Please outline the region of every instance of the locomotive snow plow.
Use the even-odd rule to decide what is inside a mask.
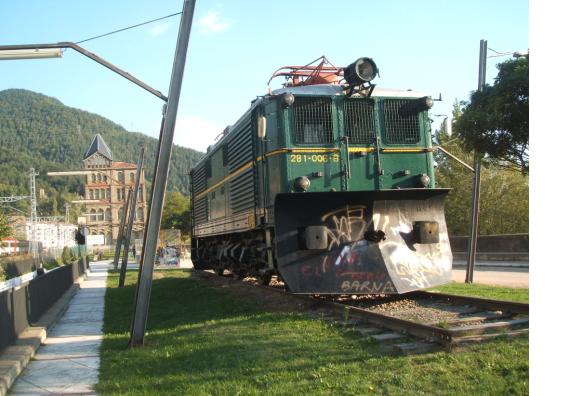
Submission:
[[[280,275],[292,293],[329,294],[399,294],[447,283],[452,279],[452,256],[444,214],[444,199],[449,189],[401,189],[376,191],[291,193],[277,195],[275,205],[275,226],[276,256]]]

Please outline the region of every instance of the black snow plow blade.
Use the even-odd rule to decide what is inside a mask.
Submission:
[[[398,294],[426,288],[450,282],[452,278],[452,257],[444,214],[444,199],[449,189],[412,189],[357,192],[324,192],[279,194],[275,203],[275,219],[276,253],[279,272],[291,292],[315,294]]]

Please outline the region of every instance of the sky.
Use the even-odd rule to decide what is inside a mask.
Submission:
[[[361,56],[372,57],[378,65],[380,77],[374,81],[378,87],[417,90],[443,100],[435,103],[432,114],[450,114],[454,100],[467,100],[471,91],[477,88],[479,47],[481,39],[486,39],[490,49],[500,52],[526,51],[529,47],[529,3],[521,0],[479,1],[435,0],[430,1],[360,0],[352,3],[336,0],[291,0],[284,2],[254,0],[232,1],[198,1],[195,11],[174,140],[176,144],[204,151],[227,126],[233,124],[248,107],[252,99],[267,93],[267,82],[274,71],[284,65],[304,65],[324,54],[335,66],[346,66]],[[101,115],[129,129],[158,138],[162,104],[161,100],[75,51],[67,50],[60,59],[0,61],[0,89],[23,88],[57,98],[66,105]],[[183,0],[124,0],[120,1],[34,0],[0,1],[0,45],[78,41],[182,11]],[[128,72],[167,96],[180,17],[176,16],[81,44],[85,48]],[[496,64],[509,58],[504,56],[487,59],[487,82],[491,84],[496,74]],[[433,117],[437,127],[443,118]]]
[[[564,93],[568,91],[566,40],[568,36],[566,6],[562,0],[533,0],[531,6],[532,37],[530,43],[530,5],[528,0],[357,0],[303,0],[271,1],[267,0],[213,1],[197,0],[174,140],[176,144],[204,151],[227,125],[233,124],[248,107],[251,100],[267,92],[267,82],[274,71],[284,65],[303,65],[325,54],[336,66],[345,66],[362,56],[374,58],[381,76],[374,81],[378,87],[417,90],[436,97],[442,95],[443,101],[435,103],[432,114],[450,114],[454,102],[468,99],[471,91],[477,88],[480,39],[488,40],[489,53],[531,50],[530,88],[532,96],[530,121],[532,172],[530,191],[530,248],[532,300],[540,309],[532,309],[532,390],[545,395],[564,379],[563,365],[539,364],[548,362],[547,351],[562,354],[558,349],[567,347],[555,337],[549,337],[548,320],[560,317],[551,301],[566,301],[566,295],[551,295],[566,290],[569,269],[559,254],[565,244],[566,195],[557,193],[557,187],[564,173],[569,141],[562,117],[566,113]],[[10,61],[0,62],[0,89],[24,88],[57,98],[66,105],[101,115],[131,130],[158,137],[162,105],[161,100],[83,56],[68,50],[61,59]],[[183,0],[0,0],[0,45],[78,41],[181,11]],[[85,48],[127,71],[167,95],[179,22],[178,16],[82,44]],[[507,57],[487,58],[487,82],[491,84],[496,75],[496,65]],[[433,116],[436,128],[442,119]]]

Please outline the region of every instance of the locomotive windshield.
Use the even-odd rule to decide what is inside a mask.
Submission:
[[[416,144],[420,142],[419,115],[415,104],[416,100],[400,99],[387,99],[383,101],[383,108],[385,135],[385,143],[390,144]]]
[[[312,144],[333,143],[332,104],[331,98],[322,98],[304,97],[300,96],[296,98],[292,108],[294,123],[294,129],[293,134],[295,143],[300,144],[310,143]]]
[[[377,123],[380,118],[382,121],[383,143],[394,145],[414,145],[420,143],[421,139],[420,120],[421,109],[417,108],[417,99],[382,99],[378,100],[371,98],[346,98],[342,100],[323,97],[314,97],[297,95],[291,108],[292,117],[291,122],[292,136],[295,144],[329,144],[335,141],[334,135],[348,136],[350,144],[361,145],[367,145],[374,144],[379,130]],[[339,114],[343,119],[335,123],[333,120],[334,114]],[[334,134],[334,124],[344,129]],[[382,117],[377,117],[377,109],[382,113]],[[332,111],[336,105],[338,111]]]
[[[346,99],[344,102],[344,125],[346,136],[348,136],[350,143],[357,144],[366,144],[374,142],[376,136],[375,129],[376,131],[374,112],[375,105],[373,99]]]

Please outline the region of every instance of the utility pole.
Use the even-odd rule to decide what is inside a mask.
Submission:
[[[117,240],[115,248],[115,254],[113,264],[113,268],[116,269],[118,268],[118,262],[120,258],[120,254],[123,243],[124,233],[124,229],[129,208],[131,200],[131,189],[129,189],[127,194],[127,198],[124,204],[123,208],[123,212],[118,232]]]
[[[133,225],[136,213],[136,208],[138,193],[140,189],[140,185],[141,171],[143,166],[145,149],[146,148],[142,147],[140,152],[135,179],[135,183],[130,206],[129,221],[125,238],[124,239],[124,249],[119,280],[119,287],[124,287],[126,272],[127,268],[130,243]]]
[[[152,191],[152,197],[144,244],[144,253],[140,272],[130,339],[130,347],[143,346],[149,305],[153,272],[166,186],[173,143],[174,130],[178,107],[188,46],[195,5],[195,0],[185,0],[181,18],[166,110],[158,147],[156,170],[153,180]]]
[[[70,206],[72,206],[68,203],[65,203],[65,222],[68,223],[69,223]]]
[[[40,264],[39,261],[39,250],[37,238],[37,211],[36,188],[35,177],[39,175],[32,166],[29,172],[30,203],[31,209],[30,217],[31,229],[31,249],[33,262],[36,267]]]
[[[479,211],[480,191],[480,179],[482,155],[476,151],[474,153],[474,171],[472,195],[471,229],[468,251],[468,257],[465,283],[472,283],[476,257],[478,230]],[[481,40],[480,43],[479,62],[478,91],[481,92],[484,88],[486,80],[487,43],[487,40]]]

